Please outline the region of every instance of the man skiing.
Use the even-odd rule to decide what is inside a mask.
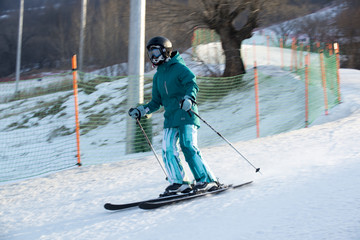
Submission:
[[[201,153],[197,146],[197,130],[200,126],[199,120],[191,111],[198,112],[197,107],[195,104],[196,96],[199,89],[196,83],[196,77],[192,71],[186,66],[184,61],[177,51],[172,51],[172,44],[169,39],[159,36],[149,40],[147,46],[148,55],[153,65],[157,67],[157,71],[153,77],[152,98],[147,104],[132,108],[128,112],[131,117],[135,119],[139,119],[147,114],[157,111],[163,105],[165,109],[164,118],[164,125],[162,145],[162,156],[170,184],[161,196],[165,196],[180,193],[186,193],[191,191],[200,192],[212,190],[219,188],[218,182],[204,159],[202,158]],[[192,187],[181,163],[179,156],[179,144],[196,182]]]

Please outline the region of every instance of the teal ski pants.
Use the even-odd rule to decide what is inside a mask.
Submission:
[[[197,127],[194,125],[185,125],[180,127],[172,128],[165,128],[163,134],[162,151],[162,155],[165,166],[168,176],[168,180],[171,184],[175,183],[179,183],[192,182],[188,177],[184,170],[181,160],[179,156],[179,146],[180,146],[193,177],[196,182],[208,182],[217,181],[214,175],[210,169],[206,161],[202,158],[201,153],[197,145]]]

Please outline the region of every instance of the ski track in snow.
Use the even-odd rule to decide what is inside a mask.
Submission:
[[[0,185],[0,239],[9,240],[52,239],[228,239],[273,239],[312,240],[327,239],[337,240],[360,239],[360,163],[359,137],[360,123],[360,71],[352,70],[341,70],[343,103],[331,110],[329,115],[321,117],[311,127],[273,136],[235,143],[235,147],[256,166],[261,168],[262,175],[258,174],[226,144],[202,149],[203,154],[220,180],[225,183],[239,183],[250,180],[255,180],[251,185],[214,196],[202,198],[150,211],[141,210],[136,208],[115,212],[110,212],[103,209],[103,204],[107,202],[120,203],[152,198],[164,190],[167,184],[161,171],[152,155],[140,159],[71,169],[42,177]]]

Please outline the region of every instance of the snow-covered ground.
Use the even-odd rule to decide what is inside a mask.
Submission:
[[[341,69],[342,93],[343,103],[332,109],[329,114],[318,119],[311,127],[272,136],[246,141],[234,142],[235,146],[257,167],[261,167],[262,175],[257,173],[225,143],[207,148],[202,148],[202,152],[220,181],[226,183],[239,183],[250,180],[255,180],[253,184],[247,187],[222,194],[149,211],[141,210],[136,208],[117,212],[109,212],[103,209],[104,202],[126,202],[156,197],[167,185],[162,172],[153,156],[149,155],[140,159],[126,160],[116,163],[80,167],[33,179],[0,185],[0,239],[8,240],[57,239],[203,239],[301,240],[308,239],[355,240],[360,239],[360,147],[360,71],[355,70]]]

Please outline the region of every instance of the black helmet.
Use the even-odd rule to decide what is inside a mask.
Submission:
[[[154,65],[158,65],[162,64],[165,60],[171,56],[172,50],[172,44],[169,39],[168,39],[164,37],[158,36],[149,40],[146,46],[146,47],[148,51],[148,55],[151,61]]]

